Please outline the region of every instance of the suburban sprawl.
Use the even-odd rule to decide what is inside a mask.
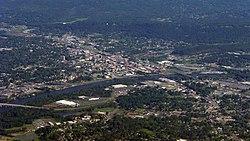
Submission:
[[[21,8],[13,0],[5,3],[0,1],[0,140],[43,141],[68,141],[101,140],[114,141],[118,140],[187,141],[193,140],[238,141],[250,141],[250,19],[248,3],[239,5],[242,8],[228,9],[229,5],[237,5],[233,2],[224,3],[201,1],[197,3],[172,1],[165,2],[158,0],[153,2],[146,0],[149,4],[142,4],[144,2],[131,2],[122,1],[118,3],[114,0],[110,3],[89,1],[63,4],[58,0],[53,1],[45,0],[45,3],[58,4],[58,8],[47,6],[42,1],[35,9],[32,2],[20,4]],[[120,6],[120,8],[110,8],[110,5]],[[220,9],[216,9],[216,4],[221,5]],[[142,3],[141,7],[134,6]],[[172,10],[163,10],[167,7]],[[156,9],[151,9],[151,4]],[[14,6],[9,10],[9,5]],[[76,5],[81,5],[79,10]],[[173,5],[181,5],[179,8]],[[56,11],[61,8],[65,10]]]

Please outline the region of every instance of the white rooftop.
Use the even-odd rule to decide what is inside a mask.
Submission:
[[[62,100],[58,101],[55,103],[59,104],[71,106],[78,106],[79,104],[72,101]]]
[[[129,86],[122,84],[118,84],[116,85],[112,85],[113,88],[127,88]]]

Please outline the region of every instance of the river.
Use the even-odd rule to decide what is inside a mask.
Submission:
[[[38,98],[40,98],[46,96],[56,94],[61,94],[68,93],[76,91],[78,91],[95,87],[100,86],[107,86],[124,82],[124,81],[128,81],[133,82],[137,80],[146,80],[156,78],[169,76],[167,77],[172,77],[175,75],[166,75],[160,74],[156,74],[154,75],[136,76],[132,77],[120,78],[116,78],[108,80],[99,81],[97,82],[93,82],[81,85],[68,88],[67,88],[60,90],[56,90],[51,92],[47,92],[31,97],[21,99],[17,99],[10,102],[8,103],[13,104],[24,104],[28,102],[30,102]],[[12,109],[9,107],[0,107],[0,112],[7,111],[5,110]]]

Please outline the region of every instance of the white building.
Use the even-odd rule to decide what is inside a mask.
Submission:
[[[89,101],[95,101],[101,99],[99,98],[90,98]]]
[[[85,96],[78,96],[79,99],[87,99],[89,97]]]
[[[55,102],[58,104],[69,106],[75,107],[79,106],[79,104],[72,101],[62,100]]]
[[[116,89],[123,88],[127,88],[129,86],[121,84],[116,84],[118,85],[112,85],[112,87]]]

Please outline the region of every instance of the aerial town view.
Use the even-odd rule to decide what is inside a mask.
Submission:
[[[0,141],[131,141],[250,141],[250,0],[185,0],[86,0],[0,0]]]

